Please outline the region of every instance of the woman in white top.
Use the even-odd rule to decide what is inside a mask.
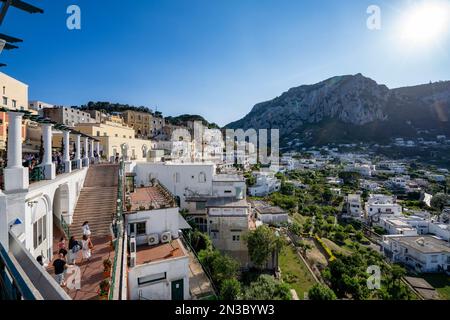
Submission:
[[[91,256],[91,249],[93,246],[91,241],[89,237],[85,235],[83,235],[82,246],[82,261],[85,259],[89,261]]]
[[[83,223],[82,228],[83,235],[85,235],[89,237],[91,236],[91,233],[90,228],[88,224],[88,221],[87,221]]]

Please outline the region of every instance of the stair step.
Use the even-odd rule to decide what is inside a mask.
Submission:
[[[90,167],[87,174],[84,185],[79,195],[74,214],[72,223],[69,228],[72,236],[73,235],[77,238],[82,238],[82,223],[89,220],[89,225],[93,236],[101,236],[110,234],[110,225],[116,212],[117,206],[117,201],[118,171],[119,167],[116,165],[105,164]]]

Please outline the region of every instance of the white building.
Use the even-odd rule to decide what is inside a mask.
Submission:
[[[128,270],[128,295],[130,300],[183,300],[190,299],[189,280],[189,254],[179,238],[179,230],[190,227],[179,214],[174,200],[168,192],[159,185],[149,187],[138,188],[128,195],[126,200],[127,212],[125,221],[129,236],[130,264]]]
[[[361,218],[364,213],[362,206],[361,197],[359,194],[349,194],[347,197],[347,214],[351,217],[357,218]]]
[[[263,201],[252,201],[251,203],[254,210],[255,215],[257,219],[263,223],[277,226],[288,222],[289,217],[287,212],[279,207],[271,205]]]
[[[404,220],[399,218],[397,219],[381,218],[379,222],[375,224],[385,229],[388,234],[393,235],[398,235],[413,236],[418,235],[417,229],[413,227],[405,221]]]
[[[44,115],[43,114],[43,109],[48,108],[52,108],[56,107],[52,104],[36,100],[32,100],[34,101],[29,101],[29,109],[36,111],[37,111],[40,116]]]
[[[354,164],[350,164],[344,167],[344,171],[349,172],[356,172],[362,175],[363,176],[368,177],[372,176],[373,171],[375,171],[375,166],[367,164],[363,164],[355,163]]]
[[[208,226],[208,232],[215,248],[224,253],[228,254],[239,261],[244,268],[249,266],[250,260],[248,254],[248,249],[243,237],[247,232],[256,228],[256,225],[252,217],[250,204],[244,199],[238,199],[227,197],[209,198],[206,203]]]
[[[365,212],[369,220],[377,222],[380,219],[384,217],[391,217],[400,216],[402,213],[402,207],[396,203],[396,197],[379,194],[370,194],[368,200],[365,204]]]
[[[256,184],[248,188],[250,196],[266,196],[271,193],[279,191],[281,187],[281,183],[275,176],[275,172],[265,171],[262,171],[254,173],[256,180]]]
[[[450,248],[449,243],[433,236],[384,236],[382,243],[383,253],[393,262],[402,263],[418,272],[437,272],[450,271]]]

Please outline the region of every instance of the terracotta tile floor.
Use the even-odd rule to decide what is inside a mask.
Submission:
[[[103,274],[103,260],[109,258],[113,263],[114,255],[114,250],[110,245],[110,236],[105,236],[97,237],[93,236],[92,240],[94,247],[90,261],[81,262],[81,252],[76,260],[76,264],[80,269],[82,275],[81,278],[81,290],[69,290],[68,288],[64,288],[65,290],[73,300],[98,300],[98,291],[100,282],[104,279]],[[60,238],[61,233],[55,229],[54,232],[54,258],[57,254],[57,244]],[[48,270],[49,273],[53,274],[53,268],[50,263]]]

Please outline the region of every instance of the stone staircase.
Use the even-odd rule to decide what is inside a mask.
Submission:
[[[110,235],[110,226],[113,216],[116,212],[117,190],[118,184],[119,166],[110,164],[101,164],[99,165],[92,165],[88,170],[84,185],[79,196],[76,206],[73,218],[73,222],[70,226],[70,234],[74,236],[77,240],[81,240],[82,236],[82,226],[83,222],[88,221],[92,233],[92,237]]]

